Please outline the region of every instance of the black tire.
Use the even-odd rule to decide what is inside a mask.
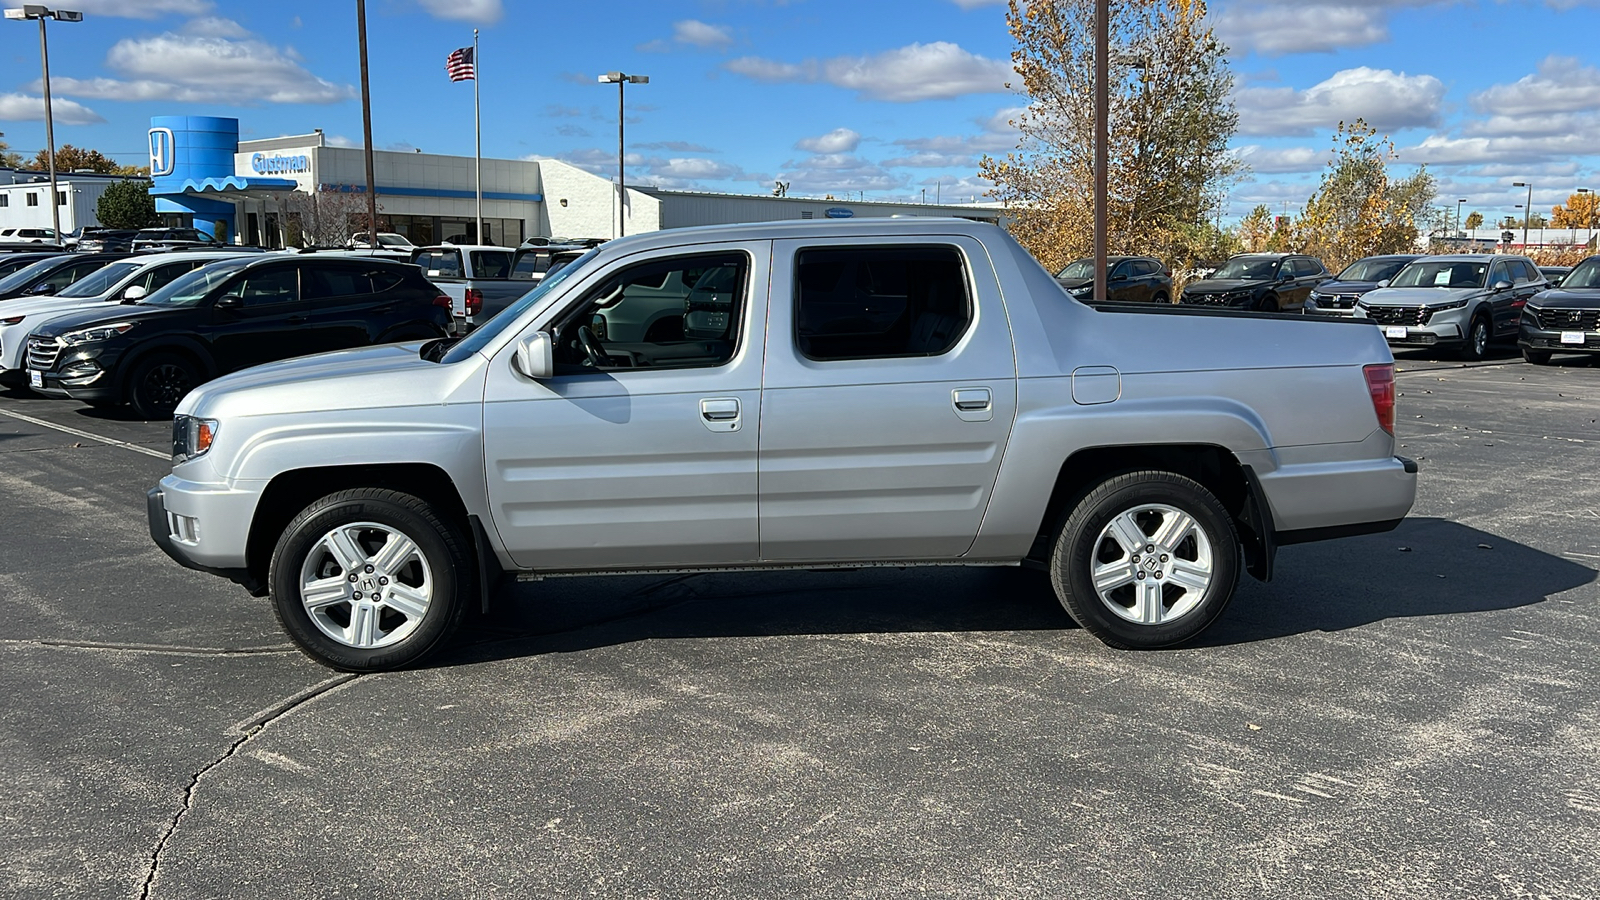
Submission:
[[[1191,479],[1166,471],[1144,470],[1116,475],[1090,490],[1060,524],[1050,561],[1051,580],[1059,601],[1073,619],[1105,644],[1118,649],[1141,650],[1175,646],[1194,638],[1220,616],[1236,589],[1239,575],[1239,542],[1232,519],[1210,491]],[[1150,507],[1163,507],[1189,516],[1195,528],[1181,532],[1177,542],[1150,555],[1128,553],[1121,541],[1112,534],[1113,520],[1132,513],[1125,522],[1139,527],[1151,547],[1171,520],[1168,513]],[[1095,566],[1112,566],[1124,561],[1129,576],[1138,573],[1138,580],[1107,590],[1103,597],[1092,576]],[[1176,582],[1175,577],[1193,581],[1192,573],[1205,564],[1211,570],[1202,591]],[[1154,603],[1140,603],[1147,584],[1155,587]],[[1188,560],[1188,572],[1176,569]]]
[[[1152,296],[1152,303],[1159,304],[1170,304],[1170,298],[1165,292],[1158,292]]]
[[[1552,354],[1548,351],[1542,351],[1526,348],[1522,348],[1521,353],[1524,360],[1529,363],[1535,365],[1550,365]]]
[[[309,656],[328,667],[347,672],[374,672],[414,665],[446,642],[458,627],[475,589],[474,553],[462,528],[415,496],[384,489],[362,488],[333,493],[312,503],[288,524],[274,549],[267,578],[276,616],[289,637]],[[323,601],[317,613],[310,611],[301,586],[312,575],[331,584],[356,576],[341,598]],[[397,560],[392,571],[383,565],[384,529],[410,540],[416,554]],[[340,528],[362,559],[352,568],[336,558],[323,541]],[[406,613],[404,599],[392,596],[400,587],[411,586],[414,597],[422,585],[429,596],[419,613]],[[362,589],[382,591],[382,601],[362,603]],[[361,621],[372,624],[365,642],[359,637]],[[343,630],[345,636],[336,638],[330,632]]]
[[[156,353],[138,362],[132,372],[129,384],[129,399],[140,416],[151,421],[171,418],[176,407],[186,394],[201,383],[202,376],[199,368],[191,358],[175,353]]]
[[[1493,339],[1492,328],[1488,317],[1481,313],[1475,314],[1469,323],[1465,340],[1459,353],[1463,359],[1471,361],[1480,361],[1486,357],[1489,342]]]
[[[1275,313],[1280,311],[1280,305],[1278,297],[1272,294],[1268,294],[1262,298],[1258,306],[1258,311],[1265,312]]]

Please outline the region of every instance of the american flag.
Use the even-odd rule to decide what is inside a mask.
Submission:
[[[475,79],[474,47],[465,47],[454,51],[447,58],[446,69],[452,82],[456,82]]]

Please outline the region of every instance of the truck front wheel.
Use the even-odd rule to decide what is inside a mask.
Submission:
[[[290,522],[276,545],[269,567],[270,592],[277,617],[290,638],[308,655],[331,668],[355,672],[385,671],[413,664],[444,643],[459,625],[474,584],[471,547],[461,529],[417,497],[389,490],[365,488],[337,492],[313,502]]]
[[[1091,490],[1065,518],[1056,537],[1050,567],[1052,582],[1059,601],[1076,622],[1107,645],[1121,649],[1153,649],[1178,645],[1198,635],[1220,615],[1236,589],[1239,569],[1239,541],[1229,514],[1208,489],[1191,479],[1169,472],[1149,470],[1116,475]]]

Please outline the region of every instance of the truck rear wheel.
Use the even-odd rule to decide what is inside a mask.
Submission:
[[[1219,616],[1234,593],[1238,580],[1239,543],[1231,518],[1214,496],[1199,483],[1174,473],[1146,469],[1118,475],[1093,488],[1064,519],[1056,538],[1049,568],[1057,597],[1072,618],[1107,645],[1121,649],[1153,649],[1178,645],[1198,635]]]
[[[414,664],[445,642],[459,625],[473,587],[474,572],[469,542],[459,527],[417,497],[389,490],[365,488],[333,493],[314,502],[292,520],[279,539],[270,562],[269,587],[277,618],[292,640],[311,657],[332,668],[355,672],[385,671]]]

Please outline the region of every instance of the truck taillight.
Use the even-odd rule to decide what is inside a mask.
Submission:
[[[449,310],[452,304],[451,298],[446,294],[441,293],[433,299],[433,305]]]
[[[481,290],[470,288],[465,291],[465,314],[472,317],[481,311],[483,304],[483,294]]]
[[[1364,367],[1364,373],[1374,410],[1381,428],[1390,434],[1394,435],[1396,394],[1394,378],[1394,364],[1372,364]]]

